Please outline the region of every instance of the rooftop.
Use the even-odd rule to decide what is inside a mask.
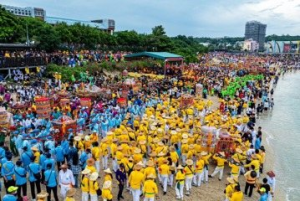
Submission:
[[[141,53],[136,53],[124,56],[127,58],[140,57],[150,57],[158,59],[160,59],[164,60],[168,58],[182,58],[182,56],[180,55],[175,54],[167,52],[139,52]]]

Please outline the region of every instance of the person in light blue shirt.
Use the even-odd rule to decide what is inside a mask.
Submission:
[[[260,136],[256,135],[255,145],[255,149],[260,149],[261,145],[261,140]]]
[[[43,152],[41,152],[40,158],[40,162],[39,163],[42,170],[42,180],[41,180],[43,183],[44,179],[44,173],[45,169],[43,169],[43,165],[46,159],[45,153]],[[47,148],[46,150],[48,151]]]
[[[80,158],[79,158],[82,169],[85,169],[86,165],[86,161],[90,158],[91,158],[91,151],[90,149],[86,149],[80,156]]]
[[[46,168],[48,168],[47,169],[44,174],[46,185],[47,193],[49,194],[48,196],[48,200],[51,200],[51,192],[52,190],[54,195],[55,201],[58,201],[57,186],[57,174],[55,170],[53,168],[51,164],[48,164]]]
[[[27,196],[27,180],[26,176],[27,172],[26,172],[25,168],[22,167],[22,162],[23,161],[19,160],[16,162],[16,166],[14,170],[16,179],[16,185],[18,188],[18,189],[17,193],[19,198],[21,197],[21,191],[22,189],[22,194],[23,196]]]
[[[61,146],[62,146],[65,159],[68,161],[69,152],[70,150],[69,141],[66,139],[64,139],[61,144]]]
[[[8,152],[7,154],[6,152],[6,157],[7,161],[5,162],[1,168],[1,174],[3,177],[4,181],[4,185],[6,189],[7,194],[8,192],[8,188],[15,185],[15,176],[14,172],[15,164],[11,161],[12,159],[12,153]]]
[[[65,160],[64,153],[63,149],[60,142],[57,142],[57,145],[55,149],[54,153],[56,160],[57,164],[57,168],[60,169],[61,164],[64,163]]]
[[[50,150],[54,150],[55,148],[55,142],[53,140],[52,136],[47,136],[47,139],[44,144],[44,147],[49,149]]]
[[[73,130],[74,129],[70,128],[68,130],[68,140],[70,140],[73,136],[74,138]]]
[[[266,193],[266,189],[262,187],[262,188],[259,189],[260,197],[259,201],[268,201],[268,194]]]
[[[55,168],[55,161],[52,157],[51,159],[51,154],[49,153],[44,154],[46,155],[46,160],[44,161],[42,169],[46,170],[47,164],[51,164],[53,169]]]
[[[31,162],[28,167],[29,171],[29,179],[31,192],[31,196],[34,201],[36,197],[35,188],[36,186],[37,192],[38,193],[40,193],[41,192],[40,179],[36,176],[41,173],[41,166],[39,164],[35,163],[34,162],[34,158],[32,158]]]
[[[15,135],[16,135],[15,143],[17,150],[18,148],[19,155],[21,155],[23,151],[22,149],[23,147],[23,139],[22,135],[19,134],[19,131],[15,131],[14,134]]]
[[[6,195],[4,195],[3,200],[4,201],[17,201],[17,196],[16,198],[18,187],[12,186],[10,186],[7,191],[8,191]]]
[[[29,163],[30,165],[31,159],[32,157],[33,159],[33,155],[31,151],[28,151],[28,149],[25,145],[25,147],[23,147],[23,152],[21,156],[21,161],[22,161],[24,166],[27,171],[28,168]]]
[[[107,119],[103,119],[102,123],[101,124],[102,137],[104,137],[102,138],[106,137],[106,133],[108,132],[108,123]]]

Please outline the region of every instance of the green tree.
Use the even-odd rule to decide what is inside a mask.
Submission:
[[[157,26],[156,25],[153,29],[152,27],[152,34],[155,36],[159,36],[157,37],[164,36],[166,35],[166,33],[163,26],[161,25]]]
[[[21,18],[23,30],[23,35],[25,35],[26,31],[26,25],[28,28],[29,37],[30,41],[34,41],[38,48],[48,51],[52,51],[58,48],[60,44],[60,39],[59,35],[55,29],[52,25],[48,24],[41,20],[36,18],[27,17],[25,18]]]
[[[21,32],[22,27],[21,27],[19,19],[12,14],[8,12],[3,8],[0,5],[0,42],[4,42],[8,43],[15,42],[19,42],[19,39],[20,41],[22,30]]]

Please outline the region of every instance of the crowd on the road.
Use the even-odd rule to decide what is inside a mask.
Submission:
[[[193,78],[185,79],[176,75],[165,78],[162,84],[155,85],[156,90],[151,92],[147,86],[136,91],[129,87],[126,106],[117,104],[121,91],[113,92],[110,99],[96,99],[90,107],[81,106],[79,97],[75,94],[65,106],[56,105],[51,108],[50,118],[38,118],[35,99],[38,95],[53,96],[66,88],[65,84],[54,80],[46,87],[39,82],[31,86],[25,86],[20,82],[16,84],[8,84],[0,83],[0,103],[8,112],[9,127],[0,129],[0,162],[5,192],[4,201],[28,199],[37,200],[51,200],[52,194],[56,201],[60,199],[68,201],[75,200],[76,190],[81,192],[81,200],[85,201],[102,199],[106,201],[115,199],[120,200],[130,193],[134,201],[142,199],[154,201],[160,190],[163,195],[169,195],[170,189],[175,189],[176,199],[183,200],[185,196],[192,196],[196,189],[216,177],[222,182],[225,168],[230,168],[230,176],[226,177],[227,185],[224,189],[224,199],[228,201],[241,201],[246,196],[251,197],[256,186],[260,195],[260,201],[272,200],[275,190],[275,172],[264,170],[265,149],[262,145],[263,129],[255,127],[256,120],[263,111],[271,110],[274,105],[273,92],[279,76],[277,71],[282,64],[275,58],[270,57],[268,62],[277,66],[263,73],[264,77],[260,80],[249,80],[237,90],[234,96],[222,97],[221,91],[238,77],[241,70],[214,64],[209,68],[194,67]],[[53,122],[66,116],[76,120],[77,128],[59,129],[55,128]],[[217,149],[217,143],[225,134],[233,140],[229,149]],[[68,86],[77,89],[79,85],[90,85],[86,83],[68,83]],[[216,95],[219,97],[218,107],[214,107],[215,103],[209,97]],[[15,105],[28,104],[25,109],[14,109]],[[245,58],[223,55],[228,59],[235,58],[239,61]],[[192,101],[184,103],[182,97],[192,97]],[[115,80],[105,79],[106,85],[112,84]],[[202,89],[199,93],[195,84],[201,84]],[[151,78],[143,78],[145,82],[152,82]],[[118,186],[118,193],[113,192],[113,187]],[[62,140],[57,140],[58,134],[62,134]],[[30,187],[30,195],[27,194],[28,183]],[[246,69],[241,73],[248,74]]]

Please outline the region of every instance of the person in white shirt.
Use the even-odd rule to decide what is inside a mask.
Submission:
[[[66,164],[64,164],[61,166],[61,170],[59,172],[59,185],[61,189],[60,193],[64,199],[66,196],[67,191],[72,188],[75,184],[75,180],[73,174],[71,170],[69,170]]]
[[[255,155],[255,150],[253,144],[252,146],[251,144],[250,149],[248,149],[246,153],[247,157],[247,160],[250,161],[251,161],[251,157],[254,153]]]
[[[268,173],[267,171],[267,177],[266,177],[268,181],[269,186],[270,184],[271,189],[268,196],[268,201],[272,201],[272,199],[274,196],[276,182],[275,175],[273,171],[269,171]]]

